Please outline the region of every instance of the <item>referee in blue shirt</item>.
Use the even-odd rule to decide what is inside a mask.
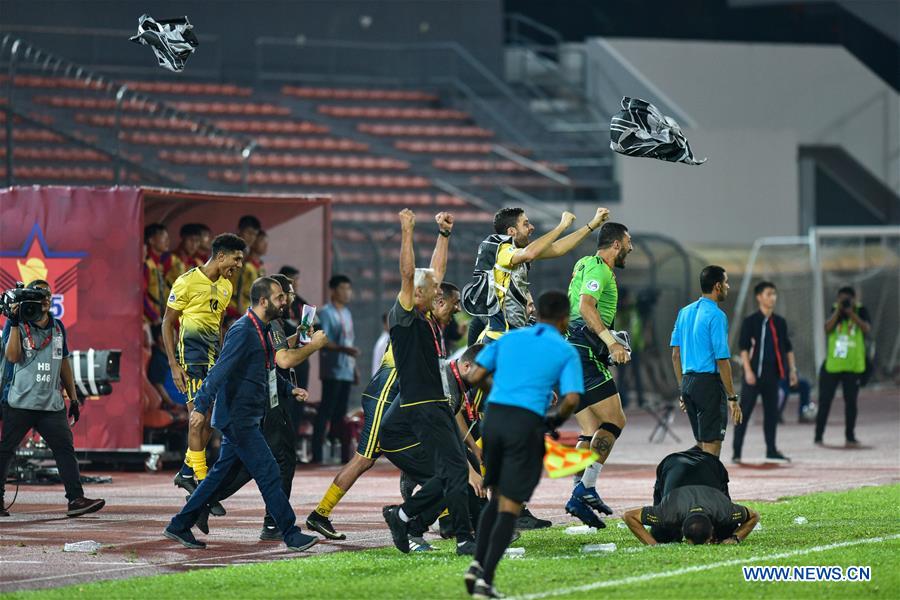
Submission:
[[[560,426],[574,411],[584,391],[581,363],[576,350],[561,336],[568,328],[570,307],[568,297],[560,291],[545,292],[538,300],[537,307],[540,322],[533,327],[511,331],[479,353],[467,379],[489,393],[483,425],[483,458],[485,470],[484,486],[491,490],[491,500],[481,513],[474,560],[464,578],[470,594],[489,598],[500,597],[493,587],[494,572],[513,535],[516,520],[541,478],[545,448],[544,435]],[[554,389],[558,389],[562,400],[558,410],[550,409]]]
[[[699,300],[681,309],[676,320],[671,339],[673,368],[681,390],[681,408],[688,414],[695,439],[702,450],[719,457],[726,430],[727,417],[726,404],[735,425],[742,423],[742,415],[738,395],[734,393],[728,343],[728,326],[726,314],[717,305],[727,297],[729,287],[727,274],[722,267],[712,265],[703,269],[700,276],[702,296]]]

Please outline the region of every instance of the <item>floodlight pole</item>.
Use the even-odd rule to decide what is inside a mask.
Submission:
[[[14,82],[17,55],[21,40],[17,39],[11,45],[8,69],[7,94],[6,119],[5,130],[6,128],[6,185],[11,188],[14,183],[13,166],[14,165],[13,156],[14,143],[13,142],[13,125],[14,113],[13,104]]]

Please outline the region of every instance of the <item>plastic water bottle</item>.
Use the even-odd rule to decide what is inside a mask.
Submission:
[[[524,557],[526,549],[521,547],[517,547],[515,548],[508,548],[505,552],[505,557],[513,559],[520,558]]]
[[[66,552],[80,552],[89,553],[96,552],[101,549],[101,544],[92,540],[86,540],[88,541],[83,541],[71,543],[65,543],[63,551]]]
[[[571,535],[580,535],[596,533],[597,529],[593,527],[586,525],[579,526],[570,526],[565,529],[565,533]]]
[[[808,523],[808,519],[806,517],[802,516],[798,516],[792,521],[797,525],[804,525]]]
[[[617,548],[616,543],[608,543],[604,544],[591,544],[583,546],[581,551],[584,553],[615,552]]]

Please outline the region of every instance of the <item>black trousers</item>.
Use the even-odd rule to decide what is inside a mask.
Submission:
[[[778,379],[759,378],[756,385],[743,384],[741,398],[741,409],[743,417],[742,422],[735,426],[733,442],[734,455],[741,456],[744,438],[750,418],[757,402],[758,397],[762,397],[764,415],[763,426],[767,454],[777,453],[776,436],[779,414],[779,383]]]
[[[292,484],[296,468],[296,431],[289,410],[290,404],[285,408],[287,402],[297,403],[291,398],[281,398],[279,406],[269,411],[266,416],[263,423],[263,435],[278,465],[284,494],[290,499]],[[252,478],[242,461],[236,461],[213,496],[212,501],[221,501],[233,495],[249,482]]]
[[[436,495],[443,496],[450,515],[457,541],[471,540],[471,522],[467,497],[468,483],[468,465],[463,445],[458,428],[447,402],[431,402],[409,407],[398,407],[404,414],[421,446],[434,465],[434,478],[428,482],[402,506],[409,516],[416,516],[420,513],[427,512],[434,504]]]
[[[312,446],[313,444],[313,462],[322,462],[323,454],[322,446],[325,438],[326,425],[329,425],[329,438],[334,439],[343,433],[343,425],[347,410],[352,382],[327,379],[322,381],[322,397],[314,424]],[[342,443],[341,450],[341,458],[344,463],[348,462],[351,454],[350,444]]]
[[[83,497],[84,493],[80,480],[80,473],[73,443],[73,435],[68,423],[66,410],[46,411],[19,409],[3,404],[3,416],[2,439],[0,439],[0,500],[4,495],[4,488],[8,470],[17,449],[29,431],[33,429],[39,433],[51,450],[65,488],[66,498],[70,501]]]
[[[847,441],[855,441],[855,425],[857,417],[857,402],[859,390],[859,380],[860,374],[854,373],[829,373],[822,368],[819,375],[819,405],[816,423],[815,440],[821,440],[826,426],[831,407],[838,385],[842,386],[845,405],[845,437]]]

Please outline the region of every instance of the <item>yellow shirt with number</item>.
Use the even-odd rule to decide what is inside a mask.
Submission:
[[[181,312],[179,336],[176,352],[177,360],[183,365],[205,365],[211,367],[218,356],[220,343],[220,331],[222,318],[232,296],[232,283],[223,276],[213,283],[198,266],[190,270],[176,279],[169,296],[167,306]]]

